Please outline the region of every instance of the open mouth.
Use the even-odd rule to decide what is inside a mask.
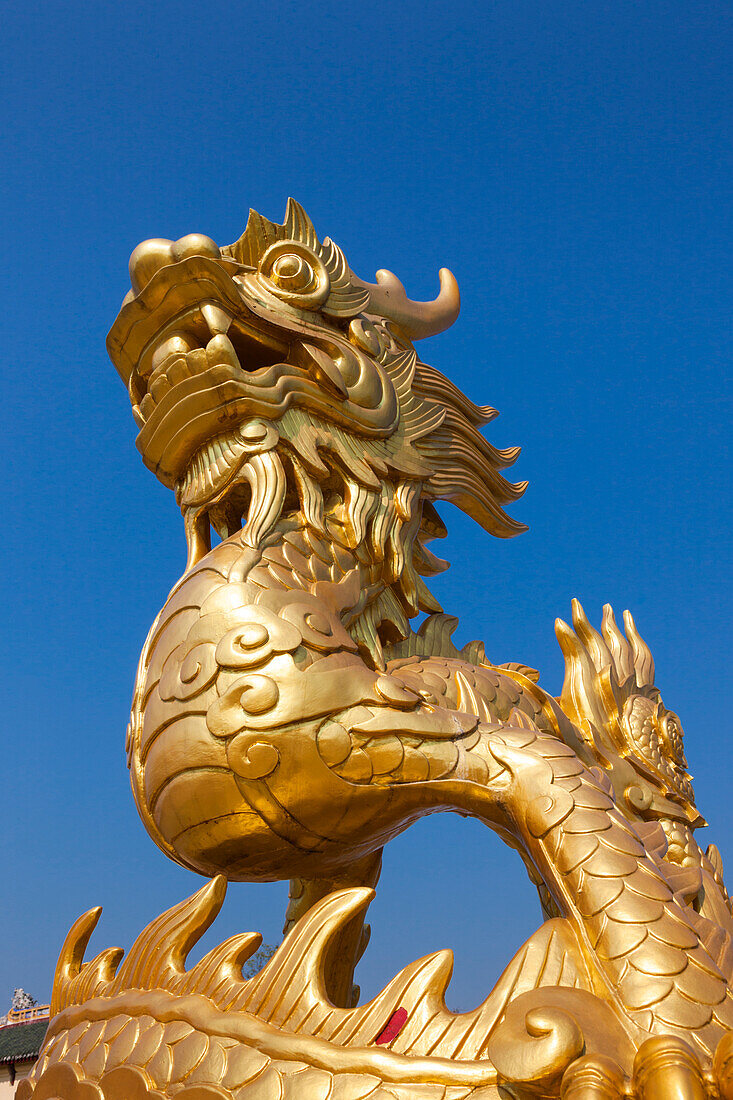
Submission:
[[[217,378],[228,375],[233,379],[241,378],[243,373],[250,374],[284,361],[288,355],[288,345],[243,322],[212,302],[205,302],[173,319],[145,348],[130,378],[130,393],[136,422],[142,428],[165,397],[183,382],[201,375],[209,369],[218,368]]]

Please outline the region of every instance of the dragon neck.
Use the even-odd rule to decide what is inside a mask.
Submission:
[[[402,585],[403,573],[395,574],[394,552],[382,554],[366,537],[355,547],[341,519],[342,507],[337,502],[325,517],[323,525],[317,529],[298,511],[281,515],[275,524],[257,539],[257,546],[250,546],[247,537],[247,526],[222,541],[239,552],[228,580],[243,581],[267,591],[303,590],[338,608],[343,625],[357,644],[366,663],[382,671],[385,666],[384,648],[408,636],[410,632],[409,620],[417,612],[408,605]]]
[[[355,460],[347,467],[343,454],[327,453],[318,458],[325,471],[319,482],[292,442],[270,426],[261,430],[259,423],[226,435],[215,439],[178,492],[185,523],[189,550],[188,571],[211,549],[211,527],[223,541],[237,540],[253,552],[247,556],[251,570],[260,559],[271,557],[279,546],[285,572],[274,570],[267,580],[268,586],[292,585],[314,592],[314,585],[325,582],[324,569],[358,576],[355,604],[341,613],[345,623],[367,660],[379,669],[384,667],[383,646],[396,644],[410,634],[409,620],[422,611],[432,613],[442,610],[422,579],[448,567],[426,549],[424,542],[445,532],[433,508],[423,497],[423,481],[388,470],[377,479]],[[286,543],[290,539],[291,555],[308,563],[289,578]],[[358,440],[352,439],[354,454]]]

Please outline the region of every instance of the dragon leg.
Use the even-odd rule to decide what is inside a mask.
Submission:
[[[298,877],[290,880],[289,902],[283,931],[287,935],[312,907],[334,891],[357,887],[376,887],[381,870],[382,852],[381,848],[333,874],[324,877],[308,879]],[[350,1007],[358,1003],[360,989],[353,982],[354,971],[368,944],[370,935],[370,927],[365,921],[366,909],[351,919],[339,932],[332,945],[326,964],[325,984],[330,1001],[337,1006]]]

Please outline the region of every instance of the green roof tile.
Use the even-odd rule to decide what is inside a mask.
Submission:
[[[0,1063],[7,1063],[37,1058],[39,1052],[49,1025],[49,1019],[46,1018],[0,1027]]]

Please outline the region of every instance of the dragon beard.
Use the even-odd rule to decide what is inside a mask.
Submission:
[[[349,631],[377,668],[384,666],[383,647],[408,637],[410,619],[421,611],[433,612],[442,610],[421,578],[444,570],[448,564],[431,553],[424,543],[446,533],[434,509],[422,496],[423,482],[409,477],[376,477],[369,459],[380,460],[365,441],[310,414],[288,413],[276,424],[252,420],[209,441],[196,453],[177,492],[186,524],[190,569],[210,548],[210,527],[223,540],[236,535],[256,552],[269,538],[282,519],[296,517],[318,535],[352,552],[365,582],[357,606],[350,611]],[[328,441],[328,451],[318,451],[318,440]]]

